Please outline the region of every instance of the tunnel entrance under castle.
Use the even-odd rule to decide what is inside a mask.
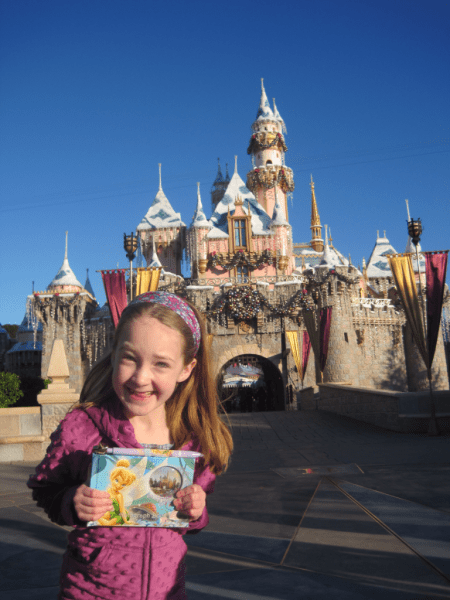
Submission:
[[[228,361],[222,368],[219,379],[219,396],[227,413],[238,412],[256,412],[284,410],[284,386],[280,371],[270,360],[258,355],[239,355]]]

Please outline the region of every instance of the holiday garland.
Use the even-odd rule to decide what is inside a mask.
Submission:
[[[293,191],[295,187],[293,179],[293,174],[290,168],[283,166],[275,166],[275,170],[263,168],[257,168],[249,172],[247,176],[247,188],[253,192],[257,187],[262,187],[266,189],[270,189],[277,185],[285,192]]]
[[[252,256],[252,254],[247,255],[243,250],[238,250],[231,258],[228,258],[222,254],[214,253],[211,256],[208,261],[208,268],[213,268],[219,266],[226,270],[241,266],[246,266],[251,270],[257,269],[264,264],[270,264],[273,260],[273,258],[270,250],[265,250],[258,256]]]
[[[287,148],[283,135],[280,133],[275,134],[271,134],[267,132],[261,132],[252,135],[247,152],[249,155],[253,153],[273,147],[280,144],[283,151],[286,152]],[[266,141],[272,137],[274,135],[273,141]]]
[[[285,304],[273,305],[259,292],[248,286],[230,288],[215,304],[206,314],[213,317],[223,314],[236,319],[247,320],[256,317],[263,307],[267,308],[270,313],[276,316],[292,317],[302,309],[311,309],[312,303],[305,297],[308,293],[306,289],[297,291]]]

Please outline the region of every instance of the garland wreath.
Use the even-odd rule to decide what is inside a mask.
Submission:
[[[306,289],[297,291],[293,297],[285,304],[275,305],[271,304],[261,293],[248,286],[230,288],[215,304],[208,312],[207,316],[215,317],[221,314],[226,314],[227,316],[242,320],[248,320],[256,317],[263,307],[267,308],[271,314],[278,316],[283,316],[292,317],[297,313],[299,309],[311,309],[311,302],[305,297],[308,293]]]
[[[265,250],[258,256],[254,259],[245,254],[244,250],[238,250],[231,259],[227,259],[221,254],[214,252],[212,254],[208,261],[208,268],[219,266],[226,270],[228,270],[240,266],[246,266],[251,270],[257,269],[264,264],[269,264],[274,260],[270,250]]]
[[[270,189],[279,184],[281,188],[285,193],[288,191],[293,191],[295,186],[293,179],[292,171],[289,167],[283,166],[276,172],[271,170],[267,171],[265,168],[261,169],[257,168],[249,172],[247,176],[247,187],[251,190],[255,189],[257,186],[261,186],[266,189]]]
[[[279,143],[280,143],[284,152],[288,150],[283,136],[281,133],[277,133],[274,138],[271,142],[267,142],[263,141],[269,137],[266,132],[260,132],[252,135],[249,146],[247,150],[247,154],[251,154],[260,150],[264,150],[273,147]],[[253,147],[257,146],[257,148]]]
[[[338,280],[344,282],[349,285],[355,283],[359,280],[359,276],[347,277],[343,274],[339,273],[334,269],[330,269],[323,277],[319,277],[316,275],[307,275],[311,283],[316,286],[322,285],[328,281],[332,275],[336,276]]]

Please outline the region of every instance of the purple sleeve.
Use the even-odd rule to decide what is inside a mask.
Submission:
[[[68,414],[55,431],[51,435],[51,442],[42,461],[36,468],[36,472],[31,475],[27,484],[32,490],[32,496],[39,507],[43,508],[52,521],[60,525],[84,525],[78,518],[74,509],[73,499],[78,487],[86,481],[91,461],[91,452],[94,445],[99,441],[100,435],[90,418],[81,409]]]

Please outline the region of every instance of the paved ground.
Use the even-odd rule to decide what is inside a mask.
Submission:
[[[347,600],[405,600],[450,598],[450,438],[389,432],[334,415],[312,412],[273,412],[230,415],[236,448],[229,471],[217,480],[216,490],[209,500],[210,526],[198,535],[185,536],[189,546],[187,586],[189,600],[227,599],[252,600],[338,599]],[[0,464],[1,487],[0,498],[0,600],[51,600],[56,598],[59,567],[65,545],[66,529],[54,525],[31,503],[25,482],[34,465],[30,463]]]

